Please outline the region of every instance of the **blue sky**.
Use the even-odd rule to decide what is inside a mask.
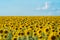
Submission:
[[[48,15],[46,16],[52,15],[56,16],[56,15],[60,16],[60,0],[0,0],[0,15],[5,16],[12,16],[10,15],[17,16],[40,16],[43,15],[41,16]]]

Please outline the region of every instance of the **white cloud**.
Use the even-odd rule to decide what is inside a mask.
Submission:
[[[44,5],[43,9],[48,9],[48,4],[49,3],[45,2],[45,7]]]
[[[42,7],[36,8],[36,10],[44,10],[48,9],[49,5],[48,7],[48,2],[45,2],[45,5]]]

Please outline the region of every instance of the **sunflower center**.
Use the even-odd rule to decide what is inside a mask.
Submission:
[[[52,36],[51,39],[54,40],[57,38],[54,36]]]

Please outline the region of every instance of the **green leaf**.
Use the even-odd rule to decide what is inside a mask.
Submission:
[[[29,35],[28,40],[34,40],[34,39],[31,35],[30,37]]]
[[[27,40],[27,39],[24,35],[22,39],[23,40]]]
[[[8,35],[8,39],[6,40],[12,40],[12,33],[9,33]]]
[[[22,40],[20,36],[18,39],[18,40]]]
[[[38,40],[38,37],[36,36],[35,35],[34,40]]]

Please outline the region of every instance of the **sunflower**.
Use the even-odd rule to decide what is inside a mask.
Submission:
[[[43,40],[44,38],[40,35],[38,38],[38,40]]]
[[[45,35],[48,35],[50,33],[50,29],[46,27],[45,29],[44,27],[43,33],[44,31]]]
[[[0,35],[2,35],[4,31],[3,29],[5,28],[1,28],[0,31]]]
[[[56,37],[56,32],[51,32],[49,36],[48,35],[48,40],[57,40]]]
[[[13,25],[12,25],[8,27],[11,29],[9,30],[16,31],[19,29]]]
[[[0,29],[3,29],[5,27],[2,25],[5,25],[0,23]]]
[[[41,40],[45,40],[46,37],[43,37],[42,34],[45,34],[48,37],[48,40],[52,39],[52,38],[56,38],[56,36],[58,36],[59,35],[60,38],[60,27],[59,26],[60,26],[60,21],[59,21],[60,17],[59,16],[58,17],[55,17],[55,16],[47,16],[45,17],[45,16],[33,16],[33,17],[32,16],[18,16],[16,17],[16,16],[9,16],[9,17],[7,16],[5,17],[4,15],[3,17],[0,17],[0,26],[2,26],[0,27],[0,35],[4,35],[3,38],[6,34],[9,34],[10,32],[12,32],[13,37],[22,37],[25,36],[28,37],[28,36],[32,36],[32,37],[39,37],[40,39],[39,40],[41,39]],[[2,32],[2,30],[4,31]],[[57,29],[57,30],[54,30]],[[16,40],[16,39],[13,39]],[[51,38],[49,39],[49,38]],[[42,32],[43,32],[43,33]],[[48,35],[48,36],[47,35]],[[42,39],[41,38],[42,38]]]
[[[17,37],[21,36],[20,32],[21,34],[21,30],[17,30],[19,31],[13,31],[12,34],[13,36]]]
[[[37,31],[36,32],[37,36],[40,36],[43,31],[40,29]]]
[[[13,37],[12,40],[18,40],[18,38],[17,37]]]
[[[6,34],[5,35],[4,33],[3,38],[5,40],[8,38],[8,35]]]
[[[10,32],[8,29],[4,29],[4,32],[2,33],[7,34]]]
[[[24,29],[25,36],[29,36],[30,35],[30,31],[31,30],[27,29],[25,31]]]
[[[0,35],[0,40],[3,40],[3,38],[1,34]]]
[[[60,26],[57,26],[57,31],[60,32]]]

